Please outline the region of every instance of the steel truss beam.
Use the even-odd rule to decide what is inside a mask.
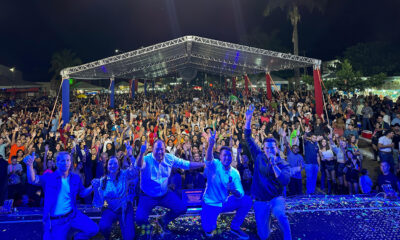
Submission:
[[[103,59],[78,66],[64,69],[60,72],[63,77],[73,77],[79,79],[101,79],[113,77],[160,77],[185,68],[185,65],[194,67],[194,68],[212,73],[228,76],[238,76],[246,73],[251,74],[286,69],[290,69],[296,67],[320,66],[321,62],[320,60],[262,49],[195,36],[186,36],[158,44]],[[242,62],[224,59],[221,50],[224,52],[229,51],[238,51],[245,57],[246,61]],[[263,60],[263,66],[254,63],[255,58]]]
[[[269,50],[261,49],[242,45],[226,42],[195,36],[185,36],[190,39],[191,39],[195,42],[203,44],[207,44],[213,46],[222,47],[233,50],[240,51],[244,51],[253,54],[261,55],[271,57],[280,58],[285,60],[296,61],[304,64],[313,65],[320,65],[321,61],[317,59],[314,59],[301,56],[294,55],[286,53],[282,53]]]

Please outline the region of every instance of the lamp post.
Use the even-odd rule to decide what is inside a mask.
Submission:
[[[12,73],[12,86],[14,98],[15,98],[16,93],[14,84],[15,82],[15,73],[16,69],[17,68],[13,67],[9,69]]]

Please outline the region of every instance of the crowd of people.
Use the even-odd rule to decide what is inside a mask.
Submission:
[[[110,210],[103,213],[100,229],[104,236],[108,236],[110,223],[118,219],[132,219],[125,216],[134,214],[128,202],[137,202],[136,222],[147,226],[149,213],[154,206],[162,205],[173,210],[159,223],[165,231],[169,222],[184,212],[183,205],[169,203],[179,201],[182,189],[205,189],[203,207],[209,220],[202,227],[208,235],[215,227],[215,220],[219,213],[231,208],[242,209],[232,227],[238,236],[243,235],[239,227],[248,211],[252,197],[255,202],[254,208],[267,211],[262,202],[274,199],[273,212],[280,222],[286,237],[291,234],[280,197],[307,194],[324,194],[395,193],[399,190],[400,99],[395,103],[390,99],[371,95],[350,97],[337,94],[327,96],[323,114],[319,117],[315,112],[313,93],[309,91],[289,91],[275,92],[271,101],[261,90],[244,97],[234,97],[224,89],[208,89],[200,91],[187,88],[179,88],[167,93],[136,94],[135,100],[126,95],[116,95],[116,108],[110,109],[107,95],[98,95],[85,99],[71,98],[70,122],[66,123],[62,121],[55,98],[49,97],[3,100],[0,115],[1,136],[0,141],[0,206],[7,199],[14,199],[14,206],[42,206],[53,199],[44,194],[43,184],[52,180],[45,176],[54,172],[60,167],[58,161],[68,155],[71,161],[67,169],[78,176],[83,184],[75,186],[80,194],[79,202],[103,206],[105,198]],[[273,161],[271,173],[275,178],[269,180],[270,187],[263,190],[264,178],[270,178],[261,171],[263,159],[260,155],[263,151],[268,155],[271,142],[276,145],[277,151],[273,151],[279,158]],[[361,152],[358,144],[362,130],[369,130],[372,137],[370,145],[375,159],[367,159]],[[215,179],[225,169],[233,174],[226,179],[230,186],[227,196],[220,194],[222,177]],[[366,168],[366,160],[380,166],[381,172],[377,180],[372,180]],[[228,151],[231,155],[233,171],[225,165],[223,161]],[[263,230],[268,219],[263,214],[255,217]],[[227,200],[229,194],[246,199],[239,203],[233,200]],[[163,169],[154,162],[165,158],[168,163]],[[60,214],[64,215],[69,213],[56,207]],[[267,232],[259,232],[260,237],[268,237]],[[86,228],[95,231],[95,227],[89,223]],[[122,233],[129,236],[129,230]]]

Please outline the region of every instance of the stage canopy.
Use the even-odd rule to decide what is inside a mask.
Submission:
[[[276,71],[301,67],[320,66],[321,60],[299,56],[256,48],[195,36],[185,36],[179,38],[129,52],[120,54],[82,65],[68,68],[61,71],[63,79],[67,78],[84,79],[108,79],[113,78],[132,79],[136,78],[145,79],[152,79],[169,76],[176,76],[176,73],[187,72],[194,72],[199,71],[228,77],[239,76]]]
[[[245,75],[245,95],[249,94],[248,84],[249,80],[248,75],[262,73],[266,73],[267,99],[272,100],[271,89],[272,80],[269,73],[275,71],[314,66],[314,84],[316,104],[316,112],[321,116],[323,108],[321,82],[319,68],[321,64],[321,60],[261,49],[195,36],[186,36],[179,38],[129,52],[120,54],[82,65],[63,69],[60,73],[63,79],[62,86],[62,116],[65,124],[69,122],[69,78],[93,80],[100,79],[110,79],[110,107],[114,109],[114,99],[115,79],[130,79],[131,84],[138,82],[138,79],[144,79],[144,91],[146,95],[146,80],[154,80],[158,78],[178,75],[187,80],[193,79],[198,71],[232,78],[232,91],[236,94],[236,77]],[[135,90],[130,92],[133,99]]]

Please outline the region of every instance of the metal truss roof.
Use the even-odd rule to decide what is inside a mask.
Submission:
[[[180,71],[187,70],[195,70],[228,77],[241,75],[275,71],[299,67],[320,66],[321,60],[261,49],[195,36],[185,36],[179,38],[147,47],[113,56],[89,63],[78,66],[67,68],[61,71],[62,78],[93,79],[123,78],[127,79],[138,78],[151,79],[173,75]]]

